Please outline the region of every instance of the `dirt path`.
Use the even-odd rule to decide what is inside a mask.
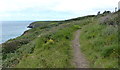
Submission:
[[[83,53],[81,52],[80,47],[79,40],[80,34],[80,30],[77,30],[74,34],[74,40],[72,41],[73,55],[73,63],[76,67],[77,68],[88,68],[88,62],[85,58]]]

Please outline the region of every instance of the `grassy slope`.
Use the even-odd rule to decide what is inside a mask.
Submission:
[[[50,65],[44,65],[44,63],[42,63],[43,65],[40,64],[40,66],[47,67],[70,67],[70,63],[69,62],[70,58],[69,54],[70,56],[70,43],[69,43],[72,37],[72,32],[74,32],[74,31],[77,27],[72,26],[75,24],[66,23],[64,22],[60,23],[62,22],[57,23],[59,22],[53,24],[53,23],[50,22],[48,23],[53,25],[48,26],[47,24],[40,27],[35,28],[31,29],[28,31],[27,31],[21,36],[17,38],[10,40],[7,42],[3,44],[2,43],[3,49],[3,66],[6,67],[15,67],[17,64],[17,67],[21,67],[25,66],[26,67],[40,67],[35,64],[37,66],[34,66],[34,63],[33,64],[33,66],[30,65],[26,66],[26,64],[24,65],[24,63],[23,62],[23,65],[22,64],[22,59],[25,63],[24,58],[28,60],[26,61],[30,61],[29,59],[26,58],[31,58],[30,57],[29,55],[34,55],[38,53],[42,53],[37,56],[37,57],[39,56],[45,55],[46,52],[46,56],[43,57],[46,58],[47,61],[53,61],[52,62],[56,60],[55,64],[56,63],[63,61],[62,62],[61,64],[53,65],[53,66],[49,64]],[[53,37],[54,39],[54,44],[48,43],[53,39],[49,39],[49,37]],[[56,55],[57,55],[59,54],[65,57],[56,57]],[[52,57],[55,56],[52,60],[49,58],[48,57],[48,56]],[[50,46],[55,48],[51,48],[51,50],[48,50],[49,47]],[[37,22],[38,25],[39,23],[39,25],[44,22]],[[41,59],[40,59],[39,61],[45,61]],[[37,60],[37,58],[36,59],[32,59],[38,61]],[[56,52],[56,53],[53,52],[57,51]],[[47,47],[48,47],[48,48],[44,48]],[[43,51],[40,50],[42,49]],[[49,55],[51,54],[52,56]],[[54,47],[56,46],[56,48]],[[58,58],[58,62],[57,60]],[[31,61],[32,62],[33,62],[32,60]],[[63,23],[65,24],[62,24]],[[47,54],[48,53],[50,54]],[[18,64],[19,63],[21,64]]]
[[[73,22],[75,21],[64,23],[66,24],[64,24],[61,26],[59,27],[62,29],[60,29],[55,32],[53,31],[47,34],[40,36],[36,41],[36,45],[33,53],[29,55],[26,56],[28,57],[24,57],[22,61],[21,59],[21,62],[15,67],[30,67],[35,68],[33,67],[49,68],[68,68],[75,67],[69,62],[71,62],[72,56],[71,43],[73,32],[82,27],[79,27],[83,25],[89,21],[84,20],[81,20],[81,22],[85,23],[83,24],[80,24],[80,21],[76,21],[74,22],[78,22],[76,23]],[[31,58],[33,59],[30,59]]]
[[[102,15],[96,16],[98,17],[91,15],[93,16],[88,16],[81,18],[77,18],[64,21],[38,22],[31,23],[37,28],[29,29],[31,30],[27,31],[21,36],[17,38],[10,40],[7,42],[3,44],[3,66],[6,67],[28,67],[32,68],[36,67],[49,68],[53,68],[51,67],[58,68],[73,67],[70,62],[72,57],[71,43],[70,43],[72,39],[73,36],[72,35],[74,31],[80,28],[82,28],[81,31],[80,43],[82,48],[81,48],[88,58],[91,63],[91,67],[108,67],[106,68],[113,67],[117,67],[117,60],[118,54],[117,49],[118,51],[117,45],[118,47],[117,32],[117,27],[111,26],[108,24],[103,24],[105,23],[100,21],[99,21],[101,17],[103,17],[106,15]],[[103,23],[102,25],[99,24],[100,22]],[[105,21],[108,23],[111,21]],[[112,21],[118,21],[116,20],[118,19],[114,20]],[[40,26],[38,27],[35,26]]]
[[[47,32],[48,34],[48,31],[51,31],[49,30],[53,31],[53,28],[56,27],[57,22],[56,24],[53,24],[50,22],[49,24],[51,24],[53,25],[52,26],[44,28],[39,27],[38,28],[34,28],[27,31],[21,36],[14,39],[12,39],[8,41],[7,42],[2,44],[3,50],[3,66],[6,67],[15,67],[13,66],[19,63],[19,62],[22,58],[23,57],[27,55],[27,54],[31,54],[34,50],[35,46],[35,40],[39,35],[44,34]],[[37,22],[40,24],[41,24],[41,22]],[[45,27],[47,24],[45,25],[42,26]]]
[[[120,57],[119,55],[119,51],[117,50],[120,50],[118,47],[118,26],[111,25],[107,25],[112,21],[112,20],[105,22],[107,23],[109,23],[107,24],[102,23],[104,22],[107,20],[105,20],[101,23],[103,24],[100,24],[100,20],[101,21],[99,18],[93,21],[93,22],[89,24],[84,26],[81,31],[80,41],[82,48],[81,46],[82,51],[86,54],[86,56],[90,62],[90,66],[93,67],[98,68],[96,67],[101,68],[118,68],[118,57]],[[119,22],[120,24],[119,20],[119,18],[117,15],[116,18],[113,16],[116,15],[116,14],[113,15],[109,17],[112,18],[114,22],[113,23],[115,24]],[[101,16],[104,17],[106,16]]]
[[[50,34],[39,37],[36,41],[36,45],[34,51],[35,52],[31,54],[24,58],[23,59],[17,66],[18,67],[34,67],[51,68],[55,67],[53,68],[57,68],[61,67],[59,68],[71,67],[69,59],[71,58],[71,55],[70,50],[71,52],[70,42],[69,40],[71,40],[72,33],[74,30],[75,29],[66,28],[65,29],[59,30],[55,33],[50,33]]]

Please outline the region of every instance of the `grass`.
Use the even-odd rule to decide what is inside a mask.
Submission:
[[[51,31],[55,32],[53,31],[54,27],[56,28],[60,28],[58,27],[55,25],[55,26],[52,26],[48,28],[41,29],[42,25],[41,27],[37,27],[29,30],[25,32],[22,36],[18,37],[17,38],[8,40],[7,42],[2,44],[3,50],[2,48],[3,56],[3,67],[15,67],[13,66],[19,63],[19,61],[23,58],[21,57],[28,55],[26,54],[31,54],[33,51],[35,47],[35,41],[36,37],[37,37],[42,34],[49,33],[50,29]],[[38,23],[41,24],[41,22]]]
[[[90,62],[90,66],[93,68],[118,68],[118,61],[119,53],[118,49],[119,51],[118,46],[118,27],[115,27],[111,25],[107,25],[105,24],[101,25],[99,24],[99,20],[95,20],[97,21],[92,21],[94,22],[87,24],[89,25],[84,25],[86,26],[82,27],[80,38],[80,42],[82,51],[83,51]]]
[[[80,42],[81,46],[80,50],[81,49],[86,56],[87,58],[90,62],[90,67],[93,68],[117,68],[119,67],[118,62],[119,52],[120,48],[118,46],[118,31],[119,17],[116,15],[120,12],[115,12],[117,13],[105,14],[98,15],[96,16],[94,15],[82,17],[72,19],[63,21],[40,21],[34,22],[30,25],[34,26],[34,28],[24,32],[24,34],[14,39],[11,39],[6,42],[2,44],[2,49],[3,55],[2,60],[3,58],[3,67],[7,67],[24,68],[74,68],[73,64],[72,66],[71,64],[71,60],[73,56],[72,54],[71,41],[73,38],[73,34],[76,30],[81,29]],[[106,15],[110,15],[110,17],[108,16]]]
[[[58,32],[47,34],[49,35],[45,35],[41,37],[36,40],[36,45],[34,50],[35,52],[29,55],[26,55],[28,56],[23,58],[23,60],[15,67],[24,68],[34,68],[38,67],[43,68],[68,68],[72,67],[71,63],[70,62],[72,54],[71,56],[71,50],[70,41],[72,37],[72,33],[76,30],[75,29],[74,27],[69,27],[71,28],[66,28],[56,31]]]

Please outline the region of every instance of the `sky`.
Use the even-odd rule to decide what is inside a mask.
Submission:
[[[93,15],[97,14],[98,11],[101,11],[101,13],[106,10],[108,10],[112,12],[114,11],[115,7],[119,6],[118,5],[119,0],[0,0],[0,20],[3,21],[19,21],[23,20],[24,21],[29,20],[27,21],[31,20],[35,21],[52,20],[62,20],[78,17],[89,15]]]

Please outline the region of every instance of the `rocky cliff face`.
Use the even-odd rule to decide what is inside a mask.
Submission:
[[[32,27],[34,26],[30,25],[26,28],[34,28]]]

